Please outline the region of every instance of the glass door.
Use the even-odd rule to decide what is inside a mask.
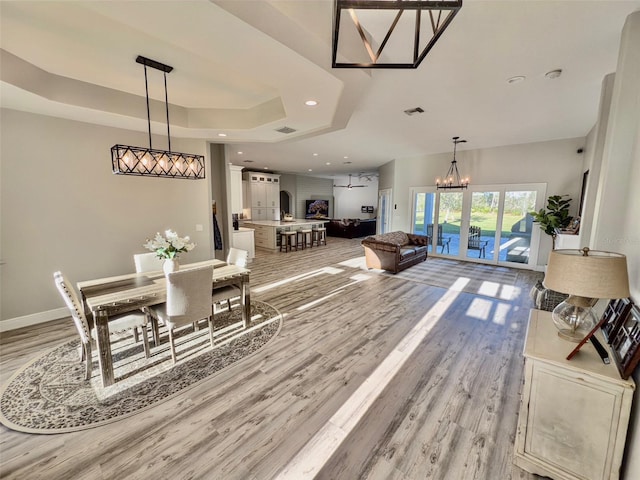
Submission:
[[[438,224],[437,239],[443,248],[441,249],[440,254],[455,257],[459,256],[460,249],[462,217],[463,197],[463,192],[439,192]]]
[[[533,228],[533,219],[529,213],[536,210],[536,203],[538,196],[538,192],[534,190],[525,190],[515,191],[505,191],[505,198],[502,216],[502,227],[500,247],[500,261],[513,263],[528,264],[531,256],[531,251]]]
[[[412,232],[430,236],[432,241],[428,251],[437,256],[446,256],[486,263],[511,265],[515,264],[536,265],[540,233],[534,226],[530,212],[540,209],[542,201],[545,197],[546,184],[528,184],[524,185],[485,186],[472,187],[463,192],[455,191],[438,191],[432,187],[413,189]]]
[[[469,219],[469,227],[467,241],[467,251],[466,256],[469,258],[476,258],[490,260],[495,260],[496,249],[493,247],[500,244],[500,232],[498,226],[500,199],[500,191],[475,191],[471,193],[471,207]]]

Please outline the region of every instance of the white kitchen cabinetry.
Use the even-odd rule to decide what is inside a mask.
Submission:
[[[255,256],[255,249],[254,230],[249,228],[240,227],[239,229],[232,232],[232,247],[240,249],[247,251],[249,260],[253,259]]]
[[[635,384],[632,379],[622,380],[614,363],[605,364],[591,343],[585,344],[570,362],[565,357],[578,345],[559,338],[549,311],[531,310],[524,352],[525,362],[524,382],[515,443],[514,463],[528,472],[558,480],[609,480],[618,479],[621,465]],[[601,343],[607,347],[605,342],[600,336]]]
[[[280,220],[279,196],[280,190],[279,175],[259,173],[260,172],[244,172],[244,178],[247,183],[247,196],[251,206],[251,220]]]
[[[230,184],[231,202],[231,213],[240,214],[243,210],[243,197],[242,174],[242,167],[240,166],[230,165],[230,178],[231,186]]]

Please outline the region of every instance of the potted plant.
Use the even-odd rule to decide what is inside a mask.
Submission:
[[[534,222],[538,223],[540,227],[544,232],[552,237],[552,249],[555,249],[555,241],[558,230],[565,228],[571,223],[572,217],[568,214],[572,198],[565,198],[569,195],[553,195],[548,197],[546,209],[542,208],[537,212],[530,212]]]

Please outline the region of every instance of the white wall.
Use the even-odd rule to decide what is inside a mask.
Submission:
[[[378,183],[377,177],[371,177],[371,181],[364,180],[360,180],[356,177],[352,176],[351,181],[352,185],[365,185],[365,187],[352,188],[352,189],[336,187],[332,188],[335,201],[334,218],[343,219],[341,218],[364,219],[375,218],[377,210],[377,205]],[[334,185],[348,185],[349,181],[349,175],[336,176],[334,180]],[[374,206],[374,213],[361,213],[361,206]]]
[[[637,305],[640,300],[640,192],[640,89],[640,11],[636,11],[627,18],[622,34],[618,61],[610,101],[610,108],[600,107],[600,121],[606,128],[605,136],[597,139],[596,143],[601,142],[602,157],[594,159],[594,163],[601,162],[601,174],[598,180],[594,211],[594,221],[591,231],[592,248],[622,253],[627,256],[631,297]],[[633,407],[625,458],[624,479],[640,479],[640,402],[636,393]],[[636,369],[634,376],[636,383],[640,382],[640,369]],[[609,88],[605,82],[603,89]]]
[[[537,183],[547,183],[547,196],[558,194],[569,194],[573,200],[572,205],[572,215],[577,213],[582,179],[583,157],[577,153],[578,149],[584,146],[585,138],[578,138],[498,147],[494,148],[458,151],[456,157],[461,174],[470,177],[472,185],[483,185]],[[411,206],[410,189],[414,187],[434,186],[436,177],[442,177],[449,167],[453,153],[445,153],[398,160],[394,160],[393,201],[394,205],[392,225],[392,230],[410,231]],[[544,266],[551,246],[551,238],[544,234],[541,238],[541,246],[538,257],[538,263]],[[379,182],[383,182],[382,172]]]
[[[195,261],[208,258],[211,252],[210,183],[206,180],[190,180],[112,175],[110,149],[115,143],[148,146],[147,134],[3,109],[1,113],[1,220],[0,255],[5,264],[0,267],[1,306],[0,319],[4,321],[59,308],[65,306],[53,284],[52,273],[59,268],[73,282],[135,271],[132,254],[145,251],[142,244],[156,232],[172,228],[182,235],[190,235],[197,245],[193,251],[183,257],[183,261]],[[206,142],[172,138],[172,147],[177,151],[207,155]],[[203,226],[201,233],[195,230],[196,223]],[[161,139],[156,139],[153,144],[164,145]]]

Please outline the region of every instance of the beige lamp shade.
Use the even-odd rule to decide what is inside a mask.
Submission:
[[[591,250],[586,248],[581,250],[554,250],[550,253],[544,283],[546,288],[559,292],[571,295],[589,298],[601,298],[614,299],[630,297],[626,256],[616,253]]]

